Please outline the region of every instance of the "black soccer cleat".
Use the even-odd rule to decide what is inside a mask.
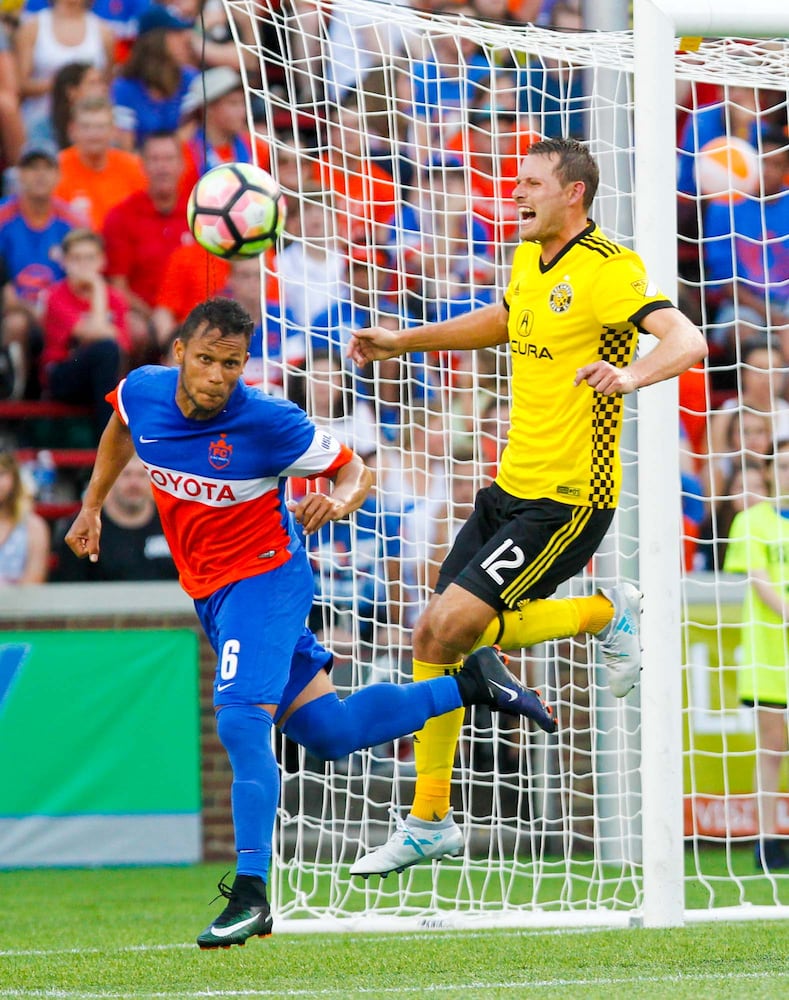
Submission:
[[[526,687],[506,667],[506,659],[496,647],[485,646],[476,650],[467,657],[460,672],[456,675],[464,704],[484,704],[507,715],[528,717],[547,733],[556,733],[557,725],[552,708],[545,704],[539,691]]]
[[[243,946],[250,936],[267,937],[271,935],[273,922],[262,879],[251,876],[237,875],[231,888],[223,879],[218,883],[219,894],[229,900],[228,904],[222,912],[197,938],[197,944],[202,949],[227,948],[234,944]]]

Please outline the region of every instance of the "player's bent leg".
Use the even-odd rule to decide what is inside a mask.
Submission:
[[[449,675],[428,682],[399,685],[387,683],[375,684],[357,691],[341,701],[334,689],[302,704],[284,717],[281,727],[287,736],[305,747],[310,753],[327,760],[335,760],[360,749],[386,742],[420,729],[428,718],[457,710],[462,706],[461,694],[456,680]]]
[[[475,642],[474,648],[495,644],[503,649],[517,649],[526,648],[548,640],[569,638],[583,632],[597,635],[612,619],[612,606],[607,598],[598,593],[589,597],[538,599],[524,602],[515,610],[506,610],[498,613]]]
[[[219,710],[217,718],[218,735],[228,754],[233,773],[231,792],[232,811],[238,857],[237,874],[231,887],[220,881],[219,891],[228,901],[226,907],[197,938],[198,945],[204,949],[242,945],[251,936],[267,937],[272,931],[272,920],[266,894],[266,883],[271,857],[272,836],[279,793],[279,774],[270,739],[272,716],[260,706],[244,705],[226,705]]]
[[[581,613],[578,599],[543,599],[524,602],[517,610],[500,611],[484,630],[474,644],[474,648],[496,645],[509,650],[526,648],[551,639],[569,638],[581,632]],[[610,619],[610,609],[606,601],[607,614],[600,626],[605,625]]]
[[[481,634],[473,646],[498,645],[505,649],[525,648],[547,640],[568,638],[580,633],[592,634],[600,641],[610,689],[616,697],[623,697],[635,686],[641,667],[640,626],[640,592],[632,584],[624,583],[609,589],[602,589],[591,597],[555,599],[542,599],[525,602],[516,610],[499,612]]]
[[[453,817],[451,809],[447,808],[445,815],[427,820],[412,812],[403,820],[395,815],[396,828],[389,840],[381,847],[359,858],[350,869],[351,874],[366,877],[376,874],[385,877],[392,871],[401,872],[406,868],[426,860],[457,856],[463,848],[463,835]],[[493,710],[530,718],[550,734],[556,730],[556,722],[550,707],[546,706],[539,693],[526,687],[507,670],[505,660],[496,649],[486,647],[471,654],[454,677],[464,706],[485,704]],[[422,763],[421,778],[424,784],[432,779]]]
[[[461,670],[463,656],[471,647],[475,637],[494,614],[494,609],[482,599],[451,583],[443,593],[433,596],[414,629],[413,680],[425,680]],[[417,780],[410,817],[438,824],[449,814],[451,779],[464,713],[458,712],[428,721],[415,738],[414,749]]]

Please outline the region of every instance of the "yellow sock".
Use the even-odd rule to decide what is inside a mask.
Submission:
[[[450,794],[452,770],[465,712],[464,707],[456,710],[428,720],[425,725],[415,736],[414,748],[416,772],[416,787],[411,812],[415,817],[429,821],[441,820],[450,810]],[[443,676],[448,672],[454,673],[462,666],[461,662],[451,665],[430,663],[413,659],[413,679],[417,681]]]
[[[598,591],[592,597],[577,599],[580,609],[579,631],[595,635],[611,622],[614,612],[614,607],[610,600]]]
[[[473,647],[496,644],[505,649],[525,648],[547,640],[567,638],[582,632],[596,634],[611,621],[613,610],[611,603],[599,592],[591,597],[537,600],[526,603],[515,611],[506,611],[492,620]]]

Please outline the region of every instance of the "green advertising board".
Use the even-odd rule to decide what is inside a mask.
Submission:
[[[753,837],[759,830],[758,805],[755,788],[756,736],[754,728],[754,709],[739,704],[737,694],[737,671],[741,658],[741,639],[742,601],[716,603],[694,602],[685,631],[683,739],[684,753],[685,835],[724,840]],[[789,801],[784,793],[778,803],[779,832],[788,833]],[[787,785],[785,769],[780,791],[786,792]]]
[[[0,758],[6,763],[4,780],[0,784],[0,867],[36,864],[170,863],[198,860],[200,853],[200,822],[198,638],[190,629],[151,630],[21,631],[0,634]]]

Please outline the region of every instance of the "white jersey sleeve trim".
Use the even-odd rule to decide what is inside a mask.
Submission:
[[[122,393],[127,380],[125,378],[121,380],[118,386],[116,395],[120,417],[123,423],[128,427],[129,421],[128,415],[123,402]]]
[[[332,466],[340,453],[342,447],[339,441],[328,431],[322,428],[316,427],[312,442],[306,451],[293,463],[282,471],[282,476],[290,476],[303,477],[320,474]]]

